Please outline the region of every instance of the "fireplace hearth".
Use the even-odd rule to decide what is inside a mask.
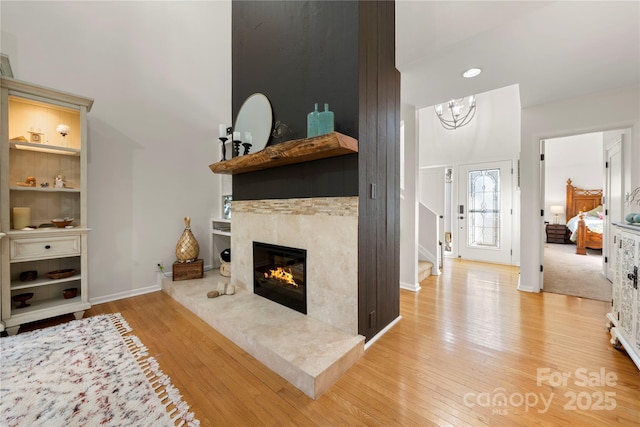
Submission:
[[[306,250],[258,242],[253,241],[254,282],[254,293],[275,302],[307,315],[306,262]]]

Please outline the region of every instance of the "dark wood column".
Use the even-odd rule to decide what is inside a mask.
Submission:
[[[359,332],[369,339],[399,316],[399,197],[400,193],[399,170],[400,118],[400,76],[395,67],[395,2],[360,2],[359,52],[359,200]]]

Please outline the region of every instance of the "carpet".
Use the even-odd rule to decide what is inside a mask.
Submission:
[[[603,301],[611,301],[612,295],[612,284],[606,278],[602,270],[602,251],[587,249],[587,255],[579,255],[575,253],[576,246],[571,244],[558,244],[546,243],[544,250],[544,276],[543,291]]]
[[[131,329],[123,317],[118,313],[86,318],[59,325],[0,339],[0,426],[198,426],[199,423],[167,376],[162,373],[156,360],[148,355],[147,349],[136,336],[128,335]]]

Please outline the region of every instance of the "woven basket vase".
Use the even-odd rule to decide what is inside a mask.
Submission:
[[[198,242],[192,233],[190,227],[190,218],[185,216],[185,228],[176,246],[176,257],[179,262],[191,262],[197,260],[199,253],[199,246]]]

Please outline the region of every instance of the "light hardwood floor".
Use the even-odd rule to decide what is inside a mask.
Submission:
[[[443,275],[424,279],[420,293],[401,291],[401,321],[367,350],[363,358],[318,400],[313,401],[251,357],[164,293],[160,292],[94,306],[86,316],[120,311],[180,391],[204,426],[316,425],[323,426],[382,425],[386,426],[465,425],[518,426],[542,425],[569,426],[639,425],[640,421],[640,374],[628,356],[610,347],[605,318],[609,303],[547,293],[533,294],[516,291],[518,268],[447,259]],[[499,406],[501,396],[507,399],[506,405]]]

